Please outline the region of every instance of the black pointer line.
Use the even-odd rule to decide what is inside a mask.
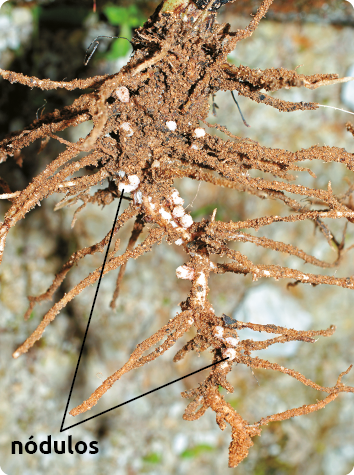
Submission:
[[[115,226],[117,221],[122,200],[124,192],[122,189],[115,218],[107,248],[102,267],[95,294],[88,322],[82,344],[79,357],[77,364],[70,391],[66,406],[64,413],[60,431],[61,432],[68,429],[63,429],[63,427],[68,409],[74,385],[78,370],[83,351],[88,331],[92,316],[97,297],[101,281],[109,250],[113,235]]]
[[[206,369],[216,365],[230,358],[228,357],[217,362],[202,368],[170,382],[159,387],[149,391],[143,394],[133,398],[120,404],[102,412],[98,414],[88,418],[82,421],[72,425],[64,429],[61,429],[60,432],[62,432],[72,428],[85,422],[95,418],[106,413],[118,408],[131,402],[154,392],[181,380]]]
[[[72,425],[64,429],[63,428],[74,385],[78,370],[90,323],[92,316],[98,293],[102,277],[108,254],[116,222],[118,218],[120,208],[123,196],[124,190],[122,190],[118,206],[107,249],[102,267],[95,294],[89,318],[80,352],[80,353],[75,372],[71,387],[62,422],[60,432],[62,432],[88,421],[108,412],[131,402],[154,392],[201,371],[229,359],[230,358],[225,358],[217,362],[207,366],[200,369],[168,383],[122,403],[98,414],[82,421]]]

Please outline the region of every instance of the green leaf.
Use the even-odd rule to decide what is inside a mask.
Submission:
[[[190,212],[191,215],[193,219],[194,220],[201,217],[206,217],[212,214],[212,213],[216,206],[214,205],[216,204],[209,204],[207,205],[202,207],[197,210],[194,210]]]
[[[181,455],[182,458],[193,458],[202,454],[200,453],[213,451],[215,448],[209,445],[205,444],[199,444],[190,449],[186,449]]]
[[[128,7],[123,7],[112,5],[106,5],[103,10],[109,21],[111,25],[118,26],[127,25],[131,27],[136,27],[140,26],[144,23],[145,19],[139,11],[136,5],[132,5]]]
[[[115,6],[111,5],[107,5],[103,10],[108,19],[109,23],[112,25],[116,26],[124,24],[128,22],[128,17],[129,17],[127,9],[123,7]]]
[[[38,27],[40,17],[42,12],[42,8],[40,6],[36,5],[30,9],[31,15],[32,13],[33,20],[37,28],[37,25]]]
[[[231,406],[235,409],[238,409],[240,405],[240,399],[236,398],[233,399],[229,401],[228,401]]]
[[[155,453],[151,453],[143,457],[143,459],[145,462],[152,463],[156,464],[161,462],[162,458],[161,454]]]

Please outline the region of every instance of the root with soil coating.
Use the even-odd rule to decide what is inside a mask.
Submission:
[[[0,185],[12,203],[0,228],[0,260],[4,251],[6,238],[10,229],[43,199],[54,193],[66,193],[57,208],[77,202],[107,204],[118,198],[123,190],[131,196],[130,206],[118,219],[113,235],[133,217],[136,221],[127,250],[117,258],[119,239],[109,255],[104,273],[121,267],[112,304],[113,308],[128,259],[137,258],[165,239],[168,243],[183,247],[190,261],[176,269],[177,278],[191,280],[191,290],[178,315],[136,348],[125,365],[105,381],[87,400],[69,413],[76,415],[91,409],[108,389],[127,372],[157,358],[173,345],[194,324],[198,334],[178,352],[174,360],[179,361],[189,350],[212,351],[215,364],[223,358],[229,359],[214,367],[204,382],[196,389],[184,392],[181,396],[194,399],[187,407],[184,418],[195,421],[210,407],[216,414],[216,421],[222,430],[230,423],[232,430],[229,465],[234,468],[246,457],[254,436],[260,434],[262,425],[319,410],[343,392],[354,392],[354,388],[341,384],[342,373],[334,387],[321,387],[297,372],[251,356],[251,352],[275,344],[297,340],[313,343],[315,336],[331,336],[335,327],[319,331],[298,331],[275,326],[238,322],[230,325],[224,318],[217,316],[207,298],[209,274],[229,272],[251,274],[254,280],[261,278],[294,279],[296,283],[327,284],[354,289],[354,279],[311,274],[280,266],[255,264],[244,255],[227,247],[227,241],[242,241],[299,257],[305,262],[324,268],[336,266],[348,250],[334,238],[322,220],[344,218],[353,223],[354,208],[350,199],[352,188],[342,196],[334,196],[329,182],[327,191],[288,183],[292,171],[310,171],[300,166],[302,160],[318,160],[344,163],[350,171],[354,169],[353,154],[336,147],[316,146],[296,152],[268,148],[250,140],[234,136],[222,127],[216,125],[233,139],[226,141],[207,133],[203,126],[209,113],[209,98],[219,90],[233,91],[286,112],[317,109],[318,103],[295,103],[273,98],[266,93],[277,89],[303,86],[310,89],[347,80],[334,74],[318,74],[307,76],[281,68],[258,70],[230,65],[226,58],[238,42],[252,35],[273,1],[264,0],[247,28],[232,33],[228,24],[219,25],[215,20],[216,10],[228,0],[199,1],[169,0],[162,4],[144,26],[137,30],[133,39],[134,54],[128,65],[116,74],[66,82],[57,82],[28,77],[0,69],[0,75],[6,80],[45,90],[60,88],[93,88],[94,92],[82,94],[72,105],[38,119],[23,131],[12,133],[0,143],[0,161],[4,161],[38,139],[56,139],[66,144],[66,149],[22,191],[12,192],[2,179]],[[323,400],[262,419],[250,425],[224,399],[218,390],[219,384],[231,393],[233,389],[226,377],[236,363],[282,372],[313,388],[328,394]],[[280,200],[294,212],[287,217],[269,216],[229,223],[215,221],[215,212],[210,220],[195,222],[182,206],[184,202],[174,184],[175,179],[186,177],[249,193],[264,199]],[[311,219],[338,251],[335,263],[324,262],[291,245],[248,234],[242,230],[270,225],[275,222],[293,222]],[[30,349],[62,308],[85,288],[98,280],[100,273],[100,267],[72,289],[48,311],[36,330],[12,355],[16,358]],[[70,270],[85,255],[102,252],[109,239],[109,234],[99,243],[75,252],[57,275],[46,293],[30,299],[28,316],[36,303],[51,298]],[[69,143],[55,134],[60,131],[91,119],[95,125],[89,135],[75,143]],[[278,335],[262,342],[240,340],[237,331],[245,327]],[[87,166],[96,167],[96,173],[75,178],[71,175]],[[90,196],[90,188],[106,179],[110,186]],[[252,178],[250,169],[270,173],[275,179]],[[232,263],[216,264],[210,259],[213,255],[230,258]],[[144,226],[148,227],[148,237],[140,244],[135,244]],[[309,206],[289,197],[288,193],[310,199]],[[168,333],[167,339],[148,355],[142,354],[165,338]],[[320,210],[310,207],[313,203],[322,205]],[[80,152],[86,152],[85,157],[77,158]],[[353,132],[353,127],[348,123],[348,131]]]

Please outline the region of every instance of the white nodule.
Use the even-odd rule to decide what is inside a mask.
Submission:
[[[180,220],[182,227],[186,229],[193,225],[193,220],[191,216],[189,215],[183,215]]]
[[[203,287],[204,289],[206,286],[206,277],[204,272],[200,272],[200,273],[196,281],[197,285],[199,285]]]
[[[159,213],[161,214],[162,218],[168,221],[169,223],[172,217],[171,214],[162,208],[160,208]]]
[[[175,218],[179,218],[183,216],[185,213],[183,206],[179,205],[173,209],[172,214]]]
[[[140,180],[138,176],[136,175],[130,175],[132,176],[128,176],[128,180],[129,182],[132,186],[136,186],[136,187],[140,184]]]
[[[215,326],[213,330],[214,336],[218,338],[223,338],[224,331],[223,327],[219,326]]]
[[[195,275],[195,272],[193,268],[189,267],[186,265],[181,265],[183,266],[179,266],[176,270],[176,274],[178,278],[189,280],[193,280]]]
[[[225,342],[230,345],[235,347],[239,343],[239,339],[237,338],[231,337],[227,337],[226,339],[225,337]]]
[[[204,272],[200,272],[195,282],[197,286],[197,288],[196,297],[199,303],[204,306],[205,297],[206,297],[207,284],[206,277]]]
[[[198,138],[200,138],[206,135],[204,134],[206,133],[204,129],[202,128],[197,128],[194,130],[195,136]]]
[[[130,193],[136,189],[136,186],[134,186],[127,184],[123,183],[119,183],[118,188],[119,191],[121,192]]]
[[[223,351],[223,357],[228,359],[231,360],[235,359],[236,355],[236,350],[232,348],[227,348],[227,349]]]
[[[173,192],[171,196],[172,200],[175,205],[182,205],[184,204],[184,200],[180,197],[178,192],[177,190]]]
[[[140,181],[140,180],[137,175],[130,175],[132,176],[128,176],[128,178],[129,184],[123,183],[119,183],[118,188],[118,190],[122,192],[124,189],[124,192],[129,193],[137,189],[139,185]]]
[[[180,238],[176,240],[175,243],[175,244],[179,246],[183,244],[183,240]]]
[[[228,367],[228,363],[225,361],[223,362],[217,366],[221,369],[226,369],[224,368]]]

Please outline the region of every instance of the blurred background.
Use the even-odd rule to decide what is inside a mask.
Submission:
[[[347,475],[354,467],[354,395],[344,394],[320,412],[265,427],[261,437],[256,437],[248,458],[236,469],[227,469],[230,430],[220,431],[210,410],[198,421],[188,422],[181,419],[188,400],[181,399],[180,392],[198,385],[208,372],[199,373],[63,433],[59,431],[96,286],[88,288],[61,312],[35,347],[15,361],[10,354],[32,332],[50,305],[46,302],[35,307],[28,322],[22,319],[27,307],[27,296],[44,292],[73,251],[101,240],[112,226],[117,202],[102,209],[90,204],[80,213],[74,228],[69,227],[76,207],[52,210],[63,195],[55,195],[43,202],[10,232],[0,273],[0,467],[7,475],[70,474],[102,475],[175,474],[300,475]],[[130,43],[121,39],[103,39],[88,66],[84,66],[85,50],[97,36],[123,36],[129,39],[136,27],[142,25],[157,5],[157,1],[97,1],[96,12],[92,0],[14,1],[7,2],[0,8],[0,67],[42,78],[66,80],[116,72],[130,59]],[[252,280],[248,277],[227,274],[211,277],[209,297],[217,313],[258,323],[271,323],[300,329],[323,329],[334,323],[338,329],[332,338],[320,338],[315,345],[297,344],[277,345],[258,355],[301,372],[323,386],[333,386],[339,374],[354,362],[354,291],[326,286],[298,286],[286,290],[287,281]],[[103,380],[124,364],[136,345],[174,317],[191,284],[176,278],[175,269],[186,261],[183,251],[164,244],[128,265],[115,312],[109,307],[117,272],[104,276],[69,409],[88,397]],[[348,1],[278,0],[251,38],[238,44],[229,61],[255,68],[284,67],[308,74],[323,72],[354,76],[354,10]],[[220,93],[215,96],[216,118],[211,111],[209,121],[227,126],[232,133],[259,141],[263,145],[295,151],[313,145],[333,145],[354,151],[354,139],[343,126],[352,116],[329,108],[286,114],[241,97],[238,101],[250,128],[245,127],[229,93]],[[325,398],[325,394],[305,387],[285,375],[246,368],[237,366],[228,378],[236,390],[224,397],[251,423],[264,416]],[[186,180],[176,183],[194,219],[208,218],[217,206],[217,220],[239,220],[271,214],[289,214],[281,203],[264,201],[244,194]],[[172,361],[175,352],[194,335],[193,331],[157,360],[124,376],[88,415],[91,416],[211,363],[211,354],[189,355],[176,365]],[[34,90],[0,80],[0,138],[31,123],[36,117],[72,103],[80,92]],[[0,166],[0,174],[14,191],[23,189],[64,147],[52,139],[41,153],[37,142]],[[276,224],[259,231],[258,235],[290,243],[324,260],[335,261],[336,253],[311,222],[295,224]],[[98,455],[11,454],[11,441],[18,440],[25,444],[31,436],[38,444],[50,434],[54,440],[99,441]],[[279,91],[273,96],[294,101],[310,101],[354,111],[353,85],[324,87],[313,91],[298,89]],[[318,178],[300,172],[295,183],[327,189],[329,179],[336,194],[345,192],[353,176],[340,164],[306,163]],[[233,245],[257,263],[287,265],[309,273],[318,270],[294,257],[287,257],[247,244]],[[220,10],[219,21],[228,21],[234,29],[246,26],[260,1],[241,0]],[[103,254],[86,257],[70,273],[54,297],[55,301],[103,262]],[[348,254],[339,269],[320,272],[344,277],[353,274],[352,252]],[[62,136],[74,142],[88,133],[91,123],[67,130]],[[327,223],[339,241],[343,233],[344,220]],[[131,222],[119,233],[123,250],[132,229]],[[354,243],[354,227],[349,223],[345,241],[348,246]],[[4,199],[0,203],[0,220],[10,205]],[[354,375],[348,375],[344,382],[354,385]],[[80,421],[67,416],[65,426]],[[250,337],[243,331],[240,338]]]

